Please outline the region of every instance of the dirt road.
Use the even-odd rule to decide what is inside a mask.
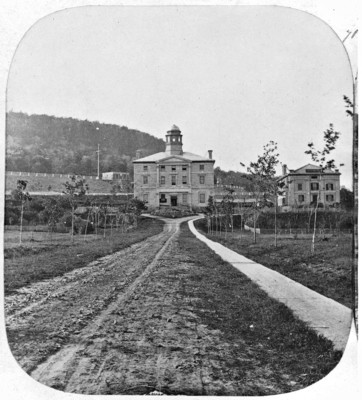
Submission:
[[[197,239],[190,233],[186,240],[179,232],[180,223],[185,220],[168,220],[163,232],[131,247],[100,259],[87,266],[50,280],[37,283],[19,290],[5,299],[7,331],[12,353],[23,369],[36,380],[48,386],[67,392],[87,394],[147,394],[157,391],[167,394],[200,395],[259,395],[283,393],[305,387],[311,382],[307,371],[319,371],[317,376],[322,377],[335,365],[338,358],[330,359],[330,344],[316,338],[300,323],[294,321],[284,307],[278,305],[271,314],[270,300],[245,277],[201,246],[192,246]],[[267,327],[258,332],[260,319],[265,320]],[[275,322],[285,327],[275,335]],[[201,248],[202,257],[195,257],[191,252]],[[265,312],[253,312],[256,302]],[[318,358],[309,343],[320,349]]]
[[[93,394],[98,393],[146,393],[162,389],[171,370],[186,371],[190,369],[190,373],[178,374],[182,382],[176,384],[186,390],[190,385],[190,392],[202,392],[202,380],[193,364],[198,364],[198,341],[200,337],[193,313],[185,308],[180,310],[175,293],[174,276],[168,276],[169,284],[165,290],[165,282],[160,281],[157,272],[169,267],[171,263],[178,263],[180,275],[188,257],[180,256],[174,248],[181,221],[168,221],[163,232],[131,247],[98,260],[88,267],[73,271],[61,277],[38,283],[20,290],[18,294],[7,297],[5,306],[8,337],[12,351],[22,368],[38,381],[52,387],[69,392]]]

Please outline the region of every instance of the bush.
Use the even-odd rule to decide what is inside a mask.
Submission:
[[[60,222],[62,225],[68,227],[68,228],[72,226],[72,216],[71,212],[68,211],[61,217]]]
[[[195,215],[195,212],[185,208],[179,208],[174,207],[170,208],[162,208],[152,211],[151,214],[152,215],[168,218],[181,218],[183,217]]]
[[[94,228],[92,223],[88,221],[88,225],[86,220],[80,219],[77,218],[77,221],[75,221],[74,229],[76,233],[85,234],[83,233],[89,234],[94,232]]]
[[[39,215],[37,211],[31,211],[25,210],[23,214],[23,220],[27,222],[27,224],[31,224],[35,225],[35,224],[39,223]]]
[[[6,209],[5,212],[5,219],[4,224],[7,225],[13,225],[18,223],[19,221],[19,217],[18,213],[15,213],[14,211]]]
[[[54,231],[60,233],[67,233],[69,232],[69,228],[67,228],[65,224],[61,222],[60,222],[56,224],[55,227]]]
[[[299,212],[287,211],[289,212],[277,213],[277,229],[312,229],[314,221],[314,214],[307,211],[297,211]],[[317,217],[317,228],[320,229],[326,228],[337,229],[350,229],[352,226],[352,222],[351,213],[342,210],[338,211],[318,210]],[[257,223],[257,227],[263,229],[274,229],[274,212],[263,212],[260,216]],[[341,224],[339,228],[339,220]]]

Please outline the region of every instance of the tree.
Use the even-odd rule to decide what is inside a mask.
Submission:
[[[134,221],[136,228],[138,224],[138,217],[141,215],[142,211],[148,210],[147,209],[147,207],[144,201],[142,201],[136,198],[133,198],[128,202],[127,207],[128,208],[127,211],[131,213],[133,216]]]
[[[60,204],[57,200],[51,199],[47,199],[44,204],[45,207],[43,212],[42,212],[46,219],[50,230],[50,235],[52,241],[52,234],[57,223],[64,213],[64,209],[60,206]]]
[[[74,240],[74,214],[75,208],[77,204],[78,199],[86,195],[86,192],[89,190],[88,185],[85,180],[79,176],[73,175],[70,177],[70,181],[71,182],[67,181],[63,183],[65,190],[61,193],[65,194],[65,195],[71,207],[71,233],[72,243]]]
[[[15,200],[20,201],[21,205],[20,222],[19,242],[21,245],[22,241],[23,219],[24,213],[24,206],[27,202],[32,200],[29,194],[26,190],[28,182],[24,180],[18,180],[17,183],[17,188],[12,191],[12,196]]]
[[[354,199],[353,192],[345,188],[342,188],[340,191],[340,207],[346,210],[352,210],[354,207]]]
[[[221,205],[221,211],[224,217],[225,239],[227,235],[228,226],[229,227],[230,225],[232,232],[233,230],[233,213],[234,193],[235,191],[233,187],[226,187],[225,185],[224,189],[225,193],[222,200]]]
[[[275,177],[276,171],[276,167],[279,163],[277,149],[277,142],[271,141],[263,147],[264,151],[262,155],[258,157],[257,162],[250,162],[250,165],[247,169],[250,174],[249,179],[251,182],[251,191],[255,200],[252,204],[254,234],[254,243],[256,243],[256,224],[262,209],[266,206],[270,205],[270,199],[275,197],[275,192],[276,182]]]
[[[274,175],[270,182],[270,186],[271,192],[274,198],[274,246],[277,247],[277,222],[278,202],[278,197],[284,194],[285,192],[285,187],[284,189],[285,184],[283,181],[279,181],[274,178]]]
[[[335,148],[336,143],[340,137],[340,133],[334,130],[333,124],[330,124],[328,129],[324,131],[323,139],[324,143],[324,146],[322,150],[317,150],[313,142],[309,142],[308,145],[309,149],[304,153],[311,156],[312,160],[317,163],[320,167],[319,178],[319,187],[318,196],[314,212],[315,214],[312,240],[311,253],[314,254],[315,246],[316,228],[317,222],[317,218],[318,204],[320,200],[321,178],[323,172],[327,169],[331,169],[335,168],[335,159],[328,159],[330,154]]]
[[[210,234],[212,234],[213,222],[213,216],[215,209],[214,197],[210,195],[208,198],[208,201],[206,209],[206,213],[208,232]]]

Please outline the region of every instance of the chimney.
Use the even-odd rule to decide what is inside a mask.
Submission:
[[[213,150],[208,150],[209,155],[209,159],[212,159],[212,156]]]
[[[287,173],[287,166],[288,165],[284,164],[282,166],[282,175],[286,175]]]
[[[139,148],[139,150],[136,150],[136,159],[140,159],[141,157],[142,152]]]

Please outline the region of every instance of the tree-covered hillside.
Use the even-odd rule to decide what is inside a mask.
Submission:
[[[165,145],[163,140],[142,132],[122,126],[101,123],[97,121],[92,122],[87,120],[83,121],[71,118],[62,118],[45,115],[29,115],[19,112],[8,112],[7,117],[6,131],[7,135],[6,169],[14,171],[57,173],[73,173],[85,175],[97,175],[97,146],[100,145],[100,172],[113,171],[132,172],[132,160],[135,156],[137,149],[143,149],[143,156],[157,152],[164,151]]]
[[[247,191],[251,191],[251,182],[247,174],[240,172],[231,170],[227,171],[222,170],[219,166],[214,169],[215,179],[215,183],[219,184],[220,185],[232,185],[242,187]]]

